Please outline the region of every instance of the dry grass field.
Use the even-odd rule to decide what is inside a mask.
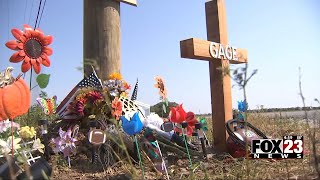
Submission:
[[[276,119],[272,117],[265,116],[262,114],[256,113],[248,115],[248,121],[267,135],[273,138],[282,138],[283,135],[304,135],[304,147],[305,151],[304,158],[300,160],[289,159],[269,161],[271,160],[253,160],[241,158],[236,159],[227,154],[216,154],[212,152],[208,160],[197,159],[193,159],[194,164],[192,168],[188,168],[188,160],[174,157],[167,158],[168,164],[168,168],[170,179],[317,179],[317,173],[315,169],[311,143],[307,133],[315,131],[316,135],[316,140],[320,139],[320,132],[318,131],[319,123],[314,124],[310,129],[305,120],[293,119],[280,118]],[[54,167],[52,179],[142,179],[140,170],[138,165],[131,167],[125,163],[119,163],[105,170],[97,169],[97,165],[93,165],[89,162],[88,158],[81,155],[72,158],[72,167],[68,168],[65,163],[61,163],[57,158],[53,161]],[[144,161],[146,179],[166,179],[166,177],[156,172],[148,161]],[[208,133],[210,139],[212,133]],[[129,172],[133,167],[134,171]]]

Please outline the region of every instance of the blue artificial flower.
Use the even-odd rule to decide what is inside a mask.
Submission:
[[[122,122],[122,127],[125,132],[129,135],[134,135],[141,132],[143,128],[143,125],[138,114],[139,113],[135,113],[131,119],[130,122],[125,116],[121,116],[120,119]]]
[[[238,101],[238,109],[240,112],[244,112],[248,109],[248,105],[246,101],[246,100],[242,101]]]

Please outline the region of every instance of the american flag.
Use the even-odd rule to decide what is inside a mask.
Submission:
[[[76,113],[75,113],[67,109],[70,104],[74,99],[78,91],[82,89],[80,88],[90,87],[100,89],[102,89],[102,83],[100,79],[98,77],[95,71],[93,69],[93,72],[87,77],[86,77],[77,84],[72,90],[64,99],[59,105],[56,110],[56,111],[60,118],[65,119],[70,119],[68,120],[80,118],[79,117]]]
[[[138,79],[137,79],[133,92],[131,97],[131,101],[132,99],[133,101],[137,99],[138,83]]]

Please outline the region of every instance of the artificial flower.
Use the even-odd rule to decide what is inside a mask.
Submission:
[[[96,91],[90,91],[87,95],[87,96],[91,103],[95,104],[96,105],[104,99],[102,94],[100,92]]]
[[[33,138],[36,134],[36,132],[34,128],[35,127],[23,126],[25,127],[21,127],[21,129],[19,131],[20,137],[21,137],[25,139]]]
[[[109,79],[112,80],[121,80],[122,79],[122,75],[119,73],[112,73],[109,75]]]
[[[122,127],[125,132],[129,135],[133,135],[137,134],[141,132],[143,128],[143,123],[142,123],[138,113],[137,111],[130,120],[130,122],[125,116],[121,116],[120,118],[122,122]]]
[[[166,99],[167,97],[167,91],[165,86],[164,81],[160,76],[157,76],[155,77],[156,83],[154,86],[159,89],[159,94],[161,99]]]
[[[128,98],[128,93],[126,92],[122,92],[120,95],[120,97],[124,97]]]
[[[55,146],[53,149],[53,151],[56,153],[61,152],[65,155],[63,156],[66,157],[76,153],[76,148],[75,143],[77,140],[77,139],[71,136],[72,132],[70,128],[66,131],[63,131],[60,127],[59,132],[59,137],[52,139],[52,143],[53,142]]]
[[[86,100],[85,98],[80,98],[76,101],[75,108],[76,112],[81,116],[84,116],[84,111]]]
[[[119,119],[122,114],[122,103],[118,98],[117,96],[112,102],[112,114],[115,118],[116,120],[120,120]]]
[[[35,30],[28,25],[24,25],[24,31],[15,28],[11,30],[12,35],[17,39],[6,42],[6,46],[9,48],[16,51],[10,58],[10,62],[17,63],[23,61],[21,68],[21,71],[25,73],[32,67],[38,75],[41,70],[41,65],[48,67],[50,66],[50,61],[49,56],[52,55],[52,50],[49,46],[53,40],[53,36],[45,36],[43,32],[39,29],[35,29]]]
[[[39,138],[37,138],[34,142],[32,148],[32,149],[37,150],[41,153],[43,154],[44,153],[44,149],[45,147],[41,142]]]
[[[154,128],[160,129],[164,122],[164,118],[163,120],[160,116],[159,118],[159,115],[155,113],[151,113],[150,115],[146,117],[146,118],[143,122],[145,127],[155,127],[150,129],[156,129]]]
[[[128,87],[125,87],[125,83],[121,80],[109,80],[104,82],[104,85],[108,90],[110,94],[110,95],[116,97],[120,95],[118,94],[122,94],[121,93],[126,91]]]
[[[8,120],[0,121],[0,133],[6,132],[8,129],[11,129],[11,126],[16,129],[19,129],[20,127],[20,125],[12,121],[10,121],[7,119]]]
[[[246,100],[242,101],[238,101],[238,109],[240,112],[244,112],[248,109],[248,105],[246,101]]]
[[[181,103],[180,105],[179,105],[175,107],[171,107],[170,109],[170,113],[169,117],[170,121],[174,122],[175,123],[179,123],[179,124],[183,122],[184,120],[185,122],[186,117],[186,113],[183,108]]]
[[[9,153],[12,149],[12,146],[14,150],[19,149],[21,148],[19,143],[21,140],[21,138],[16,138],[13,136],[9,136],[7,140],[5,141],[1,139],[0,140],[0,150],[1,154],[5,153],[5,154]]]
[[[187,123],[186,131],[187,129],[187,131],[183,133],[186,133],[186,135],[191,136],[193,131],[195,127],[195,124],[199,121],[197,121],[194,113],[192,112],[188,112],[186,115],[186,120],[185,120]],[[181,128],[177,128],[176,126],[175,131],[181,133],[181,131],[182,133]]]
[[[126,90],[130,90],[131,88],[131,87],[125,80],[123,83],[124,87]]]

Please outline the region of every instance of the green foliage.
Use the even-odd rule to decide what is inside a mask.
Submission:
[[[22,126],[28,125],[31,126],[37,127],[38,125],[38,120],[43,119],[47,119],[49,122],[57,118],[57,115],[45,115],[45,114],[42,109],[40,105],[36,104],[33,104],[29,110],[29,113],[27,113],[23,115],[16,118],[15,121],[21,125]]]
[[[49,82],[50,76],[50,74],[41,74],[37,76],[36,80],[40,88],[42,89],[46,88]]]
[[[160,102],[150,107],[150,111],[153,112],[154,112],[160,116],[161,117],[168,117],[170,111],[170,107],[176,107],[178,104],[175,102],[170,102],[166,103],[169,105],[164,107],[166,107],[166,111],[165,112],[163,111],[164,105],[164,103],[162,102]]]
[[[25,126],[25,125],[37,127],[38,125],[38,120],[43,119],[47,119],[49,122],[55,119],[57,119],[58,116],[54,114],[52,115],[46,115],[43,110],[41,106],[38,104],[33,104],[29,109],[28,113],[25,114],[16,118],[15,121],[21,125],[21,126]],[[39,97],[43,98],[47,98],[48,96],[47,92],[43,91],[42,91],[39,93]],[[57,107],[57,104],[54,105]]]

